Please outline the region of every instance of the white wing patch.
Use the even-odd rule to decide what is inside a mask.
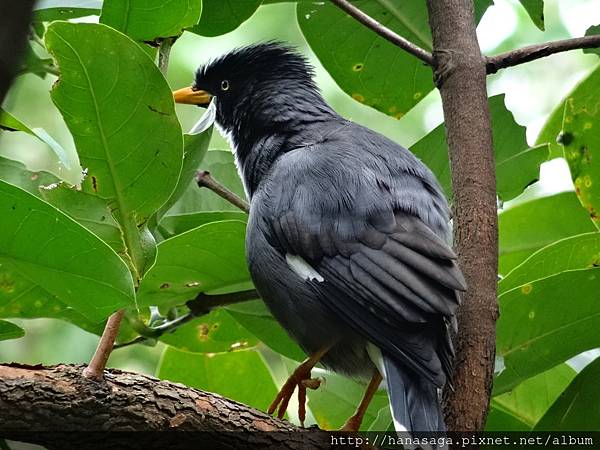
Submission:
[[[319,273],[309,264],[301,257],[296,255],[286,254],[286,260],[289,267],[299,276],[303,279],[313,281],[323,282],[324,280],[323,276]]]

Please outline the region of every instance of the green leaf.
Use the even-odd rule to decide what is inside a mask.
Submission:
[[[0,341],[4,340],[13,339],[19,338],[25,336],[25,331],[18,326],[8,321],[0,320]]]
[[[37,172],[33,172],[27,169],[25,165],[19,162],[2,157],[0,157],[0,179],[6,182],[14,185],[36,196],[40,196],[40,187],[45,186],[54,185],[60,181],[57,177],[52,174],[43,171]]]
[[[168,215],[163,218],[159,225],[160,232],[165,238],[172,237],[176,235],[208,223],[227,220],[236,220],[246,222],[249,216],[245,212],[225,211],[215,211],[213,212],[203,212],[173,215]]]
[[[171,214],[192,213],[203,211],[233,211],[240,212],[239,208],[226,201],[213,192],[205,188],[200,189],[194,179],[189,184],[186,191],[169,213]],[[225,150],[211,150],[206,153],[200,168],[209,171],[214,177],[217,180],[242,198],[246,198],[242,183],[238,174],[231,151]]]
[[[501,294],[499,298],[500,316],[497,326],[497,356],[504,359],[504,369],[495,380],[494,393],[501,393],[513,388],[527,378],[542,372],[584,351],[600,346],[600,336],[597,332],[600,326],[600,305],[597,300],[600,289],[600,269],[594,268],[564,272],[526,284]]]
[[[573,380],[566,389],[550,408],[535,427],[534,431],[598,431],[600,422],[600,404],[597,400],[600,396],[600,386],[597,382],[600,378],[600,359],[596,359],[582,370]]]
[[[209,223],[161,242],[158,246],[156,263],[147,273],[140,286],[138,296],[138,303],[142,306],[158,305],[162,307],[180,305],[193,298],[199,293],[227,287],[250,280],[245,258],[245,223],[237,221],[222,221]]]
[[[539,250],[533,254],[513,270],[503,279],[498,283],[499,292],[502,293],[531,281],[542,279],[565,271],[596,267],[600,266],[600,232],[594,232],[568,237],[555,242]]]
[[[548,145],[542,145],[532,148],[528,148],[525,127],[518,125],[504,104],[504,94],[489,98],[496,163],[497,187],[498,196],[505,201],[509,200],[517,196],[529,185],[539,179],[539,165],[548,158]],[[451,181],[444,127],[443,123],[435,129],[417,143],[411,147],[411,151],[416,155],[435,173],[447,196],[451,198]]]
[[[100,22],[110,26],[126,34],[136,41],[151,41],[157,38],[179,36],[186,28],[194,26],[198,23],[202,9],[202,0],[171,0],[166,2],[162,0],[104,0]]]
[[[592,36],[599,35],[600,33],[600,25],[590,26],[586,31],[585,36]],[[583,49],[583,53],[587,53],[600,55],[600,48],[591,48],[589,49]]]
[[[245,21],[257,10],[261,3],[261,0],[246,0],[242,1],[236,0],[203,0],[203,8],[199,24],[189,30],[193,32],[205,36],[216,36],[227,33],[234,30]]]
[[[545,31],[544,18],[544,0],[520,0],[520,2],[527,12],[533,22],[541,31]]]
[[[60,82],[54,85],[51,95],[54,102],[63,115],[75,141],[82,165],[88,169],[88,177],[83,181],[82,189],[107,201],[117,220],[121,224],[125,240],[139,277],[152,262],[154,245],[142,226],[150,216],[169,199],[178,181],[183,159],[183,142],[180,125],[175,114],[172,94],[162,74],[140,47],[124,35],[102,24],[54,22],[48,28],[45,39],[48,49],[58,61],[61,73]]]
[[[318,390],[306,390],[309,399],[308,406],[313,414],[320,428],[325,429],[339,429],[349,417],[353,415],[366,389],[366,385],[349,379],[331,372],[319,373],[315,371],[312,376],[323,376],[327,382],[320,386]],[[385,407],[389,409],[386,391],[378,391],[374,396],[366,412],[360,430],[367,430],[377,418],[380,409]],[[376,431],[386,431],[379,429]]]
[[[554,242],[567,237],[579,234],[596,231],[586,212],[580,206],[576,196],[573,192],[565,192],[556,195],[535,199],[502,211],[499,216],[499,272],[505,275],[534,252]]]
[[[245,329],[224,309],[217,309],[206,315],[198,318],[179,328],[172,333],[165,334],[159,339],[167,344],[185,351],[197,353],[218,353],[251,348],[257,345],[258,339]]]
[[[577,195],[582,205],[588,212],[596,227],[600,229],[600,93],[597,86],[589,86],[590,90],[585,90],[580,86],[568,98],[566,102],[562,127],[562,137],[561,141],[564,151],[564,156],[568,163]]]
[[[486,422],[486,431],[508,431],[531,430],[538,421],[569,384],[577,373],[567,364],[561,364],[523,382],[513,390],[504,394],[496,396],[492,399],[490,404],[492,411]],[[520,423],[522,427],[517,430],[513,428],[506,428],[506,419],[504,415],[512,417],[513,421]]]
[[[120,258],[105,243],[61,212],[34,196],[10,184],[0,181],[0,229],[4,230],[0,237],[0,276],[3,288],[0,292],[3,306],[25,292],[17,289],[24,278],[30,280],[91,320],[100,322],[117,309],[135,304],[133,285],[130,272]]]
[[[182,383],[188,386],[219,394],[264,411],[276,395],[277,391],[270,374],[260,354],[253,350],[211,354],[190,353],[178,350],[172,347],[167,347],[163,354],[158,371],[159,378]]]
[[[36,2],[34,9],[34,21],[45,21],[49,22],[57,20],[64,20],[99,14],[102,6],[102,0],[43,0]]]
[[[68,168],[70,165],[69,160],[70,160],[64,148],[57,142],[42,128],[31,128],[15,117],[11,114],[1,108],[0,109],[0,128],[9,131],[19,131],[24,132],[38,139],[49,146],[50,148],[56,155],[64,166]]]
[[[182,171],[175,189],[167,201],[155,214],[155,221],[159,223],[162,218],[169,210],[182,196],[189,186],[191,181],[195,180],[195,175],[207,152],[213,129],[212,126],[205,131],[195,134],[184,134],[184,155]]]
[[[563,121],[565,114],[565,107],[569,98],[576,98],[578,103],[584,103],[598,97],[597,87],[600,83],[600,64],[565,97],[557,106],[548,118],[537,139],[536,144],[550,143],[550,150],[551,158],[563,157],[563,149],[557,141],[563,141],[562,131]],[[566,140],[570,139],[567,135]]]
[[[271,315],[262,301],[254,301],[226,307],[228,311],[235,320],[271,349],[289,358],[299,361],[303,361],[306,357],[306,355],[281,326]]]
[[[41,196],[44,200],[57,208],[75,220],[106,243],[127,262],[126,248],[123,239],[119,225],[114,218],[105,200],[91,194],[67,187],[64,184],[52,189],[41,189]]]
[[[434,88],[431,69],[418,59],[376,34],[330,2],[299,2],[297,6],[297,17],[302,33],[320,61],[341,88],[356,100],[391,116],[399,119]],[[429,29],[426,5],[421,1],[357,0],[353,4],[382,24],[428,51],[432,51],[432,41]],[[476,10],[480,15],[492,1],[476,1]]]

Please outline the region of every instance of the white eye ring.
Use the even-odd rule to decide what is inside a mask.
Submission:
[[[221,90],[223,91],[227,91],[229,88],[230,87],[229,82],[228,80],[223,80],[221,83]]]

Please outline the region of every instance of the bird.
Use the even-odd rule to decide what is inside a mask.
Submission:
[[[343,424],[342,431],[358,431],[369,403],[381,384],[387,388],[395,430],[421,433],[446,430],[440,402],[440,391],[451,377],[454,353],[451,337],[456,331],[456,310],[467,286],[451,244],[451,213],[448,202],[433,173],[407,149],[383,135],[340,116],[325,101],[315,81],[315,69],[295,47],[275,40],[239,47],[198,67],[192,85],[173,92],[175,102],[203,106],[214,102],[217,129],[229,140],[250,207],[246,233],[246,256],[252,281],[271,314],[308,355],[280,389],[268,412],[283,418],[292,395],[298,391],[300,421],[304,424],[306,412],[306,389],[319,387],[319,378],[312,378],[311,370],[317,365],[368,384],[355,413]]]

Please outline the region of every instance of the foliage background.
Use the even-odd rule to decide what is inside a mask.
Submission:
[[[564,238],[572,237],[535,255],[534,260],[500,283],[502,316],[499,326],[497,376],[488,429],[555,429],[560,421],[565,429],[598,429],[600,406],[576,403],[587,414],[566,414],[575,400],[599,394],[588,382],[600,371],[598,363],[584,368],[595,359],[600,311],[597,303],[598,281],[589,264],[600,256],[600,239],[589,216],[589,205],[599,201],[594,193],[581,197],[581,188],[599,183],[600,169],[592,163],[588,173],[579,174],[580,164],[570,157],[570,145],[556,145],[557,130],[571,131],[596,153],[600,151],[600,139],[579,134],[589,124],[600,126],[592,106],[591,117],[582,116],[578,105],[568,105],[575,122],[564,122],[563,98],[582,80],[593,74],[576,100],[598,106],[600,87],[597,55],[577,51],[560,54],[504,71],[489,78],[490,96],[504,95],[491,99],[497,157],[505,164],[499,169],[501,274],[506,275],[533,252]],[[301,354],[265,315],[258,303],[215,312],[150,345],[136,345],[114,351],[109,366],[151,374],[217,392],[264,409]],[[444,152],[441,105],[438,93],[434,90],[408,111],[390,110],[385,94],[376,106],[387,114],[365,105],[336,85],[342,75],[331,77],[313,51],[324,61],[332,61],[315,36],[309,47],[297,22],[296,9],[310,8],[305,4],[266,2],[249,19],[229,33],[208,37],[185,31],[172,49],[167,80],[172,89],[189,85],[197,66],[237,46],[273,38],[292,43],[308,56],[317,69],[317,81],[328,101],[340,114],[383,133],[419,154],[439,175],[443,183],[446,179]],[[3,132],[0,138],[0,156],[23,162],[29,170],[51,172],[72,183],[80,182],[80,170],[74,140],[48,92],[57,78],[49,73],[44,79],[33,73],[23,73],[13,86],[3,108],[29,125],[44,129],[66,152],[62,163],[48,144],[25,133]],[[524,7],[517,0],[498,0],[485,12],[477,31],[485,54],[494,54],[531,43],[582,35],[588,27],[600,23],[600,5],[597,0],[548,0],[544,2],[544,32],[534,24]],[[97,336],[64,320],[45,318],[25,319],[3,314],[27,331],[23,338],[0,341],[0,361],[52,364],[62,362],[87,363],[97,343]],[[310,397],[311,419],[326,427],[339,426],[360,398],[362,387],[351,381],[327,373],[327,385]],[[215,131],[203,164],[238,193],[241,189],[227,152],[227,144]],[[189,190],[171,212],[229,209],[236,218],[235,211],[212,197],[210,193]],[[384,392],[377,396],[364,426],[382,430],[390,425]],[[177,104],[177,113],[183,129],[188,131],[203,111]],[[533,159],[510,161],[515,152],[549,142],[531,154]],[[391,96],[408,88],[404,85],[386,84],[383,89]],[[40,45],[32,44],[39,58],[50,57]],[[247,350],[229,352],[231,344],[242,342]],[[555,331],[566,324],[573,331],[564,335]],[[97,15],[73,20],[97,22]],[[574,192],[576,187],[587,210],[582,208]],[[374,84],[382,86],[381,77],[375,76]],[[241,271],[233,263],[228,272]],[[579,371],[578,382],[568,385]],[[205,13],[210,2],[205,0]]]

